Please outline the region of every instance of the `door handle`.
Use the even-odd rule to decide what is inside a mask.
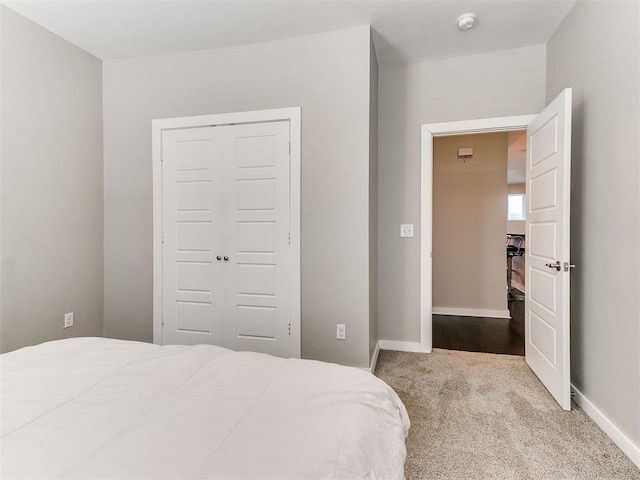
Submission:
[[[563,266],[563,270],[566,272],[571,271],[569,270],[575,268],[575,265],[568,262],[564,262]]]
[[[558,271],[562,270],[561,269],[561,264],[559,260],[552,264],[551,263],[547,263],[544,265],[550,268],[554,268]]]

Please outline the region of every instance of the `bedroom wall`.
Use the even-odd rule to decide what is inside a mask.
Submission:
[[[420,125],[428,123],[527,114],[541,111],[545,103],[546,46],[536,46],[487,54],[432,61],[407,65],[381,66],[379,74],[379,236],[378,326],[380,339],[413,342],[419,342],[420,258]],[[399,238],[400,223],[413,223],[415,227],[415,238]]]
[[[433,306],[435,314],[455,309],[473,310],[475,315],[488,317],[509,316],[505,289],[506,277],[505,245],[507,198],[507,133],[491,133],[487,134],[438,137],[434,139],[433,188],[433,229],[432,233],[433,269]],[[473,157],[464,161],[457,156],[457,149],[463,147],[473,147]]]
[[[369,241],[369,186],[370,30],[368,26],[322,34],[228,48],[104,62],[105,204],[105,336],[146,341],[152,341],[152,214],[151,119],[300,106],[302,110],[302,357],[363,367],[368,366],[370,336],[369,275],[370,268]],[[336,323],[346,323],[347,340],[336,340]]]
[[[369,362],[371,365],[378,339],[377,311],[378,255],[378,70],[378,66],[375,48],[371,37],[370,42],[370,58],[369,119],[369,226]]]
[[[102,248],[103,244],[102,104],[102,62],[96,58],[1,5],[1,20],[1,128],[0,167],[2,171],[0,191],[2,243],[0,251],[1,282],[0,325],[0,351],[4,352],[45,341],[74,336],[102,336],[103,290]],[[74,327],[63,329],[64,313],[74,311]]]
[[[640,164],[638,160],[640,123],[640,51],[640,5],[636,2],[602,2],[578,1],[548,43],[547,81],[546,101],[551,101],[566,87],[573,87],[573,102],[571,259],[577,266],[571,276],[571,354],[572,382],[635,446],[636,463],[640,462],[640,303],[640,253],[638,246],[640,235]]]

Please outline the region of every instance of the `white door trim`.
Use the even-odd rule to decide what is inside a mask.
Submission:
[[[153,343],[162,344],[162,206],[161,198],[162,186],[161,151],[163,130],[244,123],[258,123],[274,121],[289,121],[290,129],[290,230],[291,235],[290,248],[290,311],[291,330],[290,357],[301,358],[301,293],[300,270],[301,239],[300,208],[301,149],[300,136],[301,107],[288,108],[207,115],[153,120],[152,125],[153,221]]]
[[[445,136],[525,130],[530,123],[536,118],[538,114],[517,116],[488,118],[482,119],[441,123],[423,124],[421,128],[421,211],[420,223],[421,227],[420,252],[420,344],[422,352],[432,352],[432,230],[433,160],[433,138]]]

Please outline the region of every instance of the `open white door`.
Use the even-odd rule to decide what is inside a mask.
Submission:
[[[527,363],[564,410],[570,410],[570,269],[570,174],[571,140],[571,111],[572,89],[566,89],[527,127],[527,157],[526,178],[528,205],[526,221],[526,283],[528,291],[525,302],[525,353]]]

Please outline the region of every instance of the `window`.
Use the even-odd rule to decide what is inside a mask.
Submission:
[[[507,221],[524,221],[526,217],[525,218],[526,205],[525,198],[525,194],[508,194],[508,210]]]

